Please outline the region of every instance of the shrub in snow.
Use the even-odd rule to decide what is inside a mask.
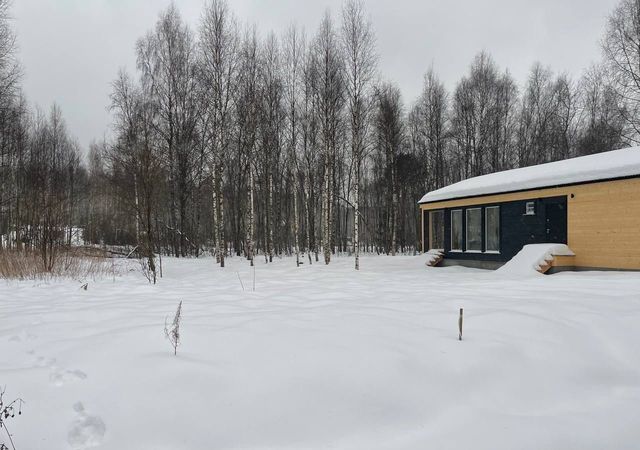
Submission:
[[[34,250],[5,250],[0,253],[0,279],[22,279],[33,280],[55,278],[66,278],[73,279],[88,278],[95,279],[111,275],[114,269],[103,254],[76,249],[67,249],[59,251],[56,258],[56,264],[50,269],[44,264],[40,251]]]
[[[10,418],[14,418],[16,413],[16,406],[18,415],[22,414],[21,408],[22,406],[23,400],[19,398],[5,404],[4,395],[5,391],[4,389],[0,391],[0,432],[3,428],[5,432],[12,449],[15,450],[15,446],[10,433],[5,422]],[[8,446],[0,440],[0,450],[9,450]]]
[[[153,254],[147,258],[141,257],[139,261],[141,268],[142,273],[149,282],[155,284],[156,282],[156,272],[154,259]]]
[[[167,319],[165,319],[165,330],[164,328],[166,338],[169,340],[174,350],[174,355],[178,354],[177,353],[177,348],[180,342],[180,333],[181,311],[182,301],[180,301],[173,320],[172,324],[168,326]]]

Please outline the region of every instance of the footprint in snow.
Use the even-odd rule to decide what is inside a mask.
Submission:
[[[67,383],[87,379],[87,374],[80,370],[71,370],[61,369],[57,367],[53,366],[50,373],[50,382],[56,386],[62,386]]]
[[[35,366],[43,368],[47,367],[50,369],[49,378],[50,383],[56,386],[62,386],[68,383],[83,380],[87,378],[87,374],[80,370],[71,370],[59,367],[56,364],[57,360],[54,358],[49,358],[42,356],[35,356],[36,354],[35,350],[30,350],[26,353],[35,357]]]
[[[80,402],[74,403],[73,410],[77,413],[77,417],[71,426],[68,433],[68,442],[73,449],[82,450],[98,446],[102,443],[106,429],[104,422],[100,417],[88,415],[85,411],[84,405]]]
[[[54,366],[56,362],[56,358],[48,358],[41,356],[40,356],[36,358],[36,365],[39,367],[50,367]]]
[[[32,340],[36,338],[36,336],[30,333],[26,332],[22,332],[21,334],[14,335],[10,337],[9,337],[8,341],[11,342],[19,342]]]

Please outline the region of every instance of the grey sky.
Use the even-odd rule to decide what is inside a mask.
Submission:
[[[618,0],[369,0],[366,5],[376,31],[383,78],[397,82],[403,90],[405,104],[409,105],[420,90],[423,74],[432,64],[450,89],[467,69],[474,55],[482,49],[489,51],[501,68],[507,67],[521,84],[532,62],[539,61],[557,71],[565,71],[577,78],[585,67],[600,57],[599,43],[607,17]],[[55,101],[62,107],[70,130],[85,148],[94,139],[100,139],[109,129],[110,118],[107,109],[110,84],[121,66],[133,70],[135,65],[134,46],[136,39],[153,27],[160,11],[168,5],[170,0],[14,0],[13,13],[20,46],[20,58],[25,70],[24,88],[30,101],[46,109]],[[299,1],[293,0],[230,0],[231,7],[242,21],[256,23],[263,34],[272,29],[278,33],[294,22],[305,27],[308,34],[314,33],[325,9],[330,8],[337,20],[342,0]],[[197,27],[204,0],[175,0],[186,21]]]

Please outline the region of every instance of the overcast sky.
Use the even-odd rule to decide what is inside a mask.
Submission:
[[[366,6],[376,30],[381,71],[384,78],[398,82],[404,95],[405,104],[409,105],[419,92],[424,72],[432,65],[450,89],[467,69],[474,55],[484,49],[490,52],[500,67],[509,69],[520,84],[525,79],[531,63],[539,61],[557,71],[565,71],[578,78],[582,70],[600,57],[599,43],[607,16],[619,0],[368,0]],[[154,25],[160,12],[171,0],[14,0],[13,11],[20,49],[20,58],[25,70],[24,89],[30,101],[47,110],[54,101],[61,105],[70,130],[86,148],[93,139],[101,139],[109,130],[110,118],[107,110],[110,85],[120,67],[135,68],[134,44],[136,40]],[[323,12],[329,7],[337,19],[342,0],[230,0],[231,7],[242,21],[256,23],[263,34],[272,29],[278,33],[294,22],[305,27],[308,34],[315,32]],[[185,20],[197,27],[204,0],[175,0]]]

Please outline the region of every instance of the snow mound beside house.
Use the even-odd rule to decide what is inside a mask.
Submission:
[[[555,256],[576,256],[567,245],[563,244],[544,243],[542,244],[533,244],[525,245],[522,250],[515,255],[512,259],[495,271],[501,274],[530,275],[539,275],[540,268],[548,262],[551,262]]]
[[[425,253],[425,255],[427,258],[425,265],[430,267],[434,266],[441,261],[444,255],[443,251],[437,250],[432,249]]]
[[[426,203],[466,197],[557,186],[583,182],[635,176],[640,175],[640,147],[633,147],[624,149],[612,151],[533,166],[515,169],[471,178],[428,193],[422,197],[419,203]]]

